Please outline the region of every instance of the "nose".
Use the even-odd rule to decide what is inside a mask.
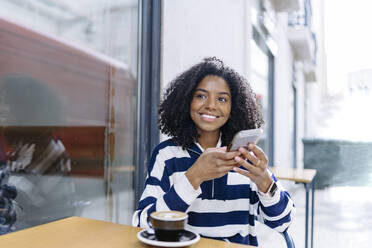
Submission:
[[[208,109],[216,109],[216,101],[214,97],[210,97],[207,99],[206,106],[204,106]]]

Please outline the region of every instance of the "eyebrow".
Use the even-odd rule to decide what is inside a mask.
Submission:
[[[207,93],[210,92],[204,89],[199,89],[199,88],[195,90],[195,92],[200,91]],[[230,96],[231,95],[227,92],[218,92],[218,94],[222,95],[226,95]]]

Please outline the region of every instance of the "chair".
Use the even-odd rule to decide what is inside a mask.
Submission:
[[[305,240],[304,238],[305,244],[305,248],[309,248],[309,239],[308,241],[309,236],[308,232],[310,207],[309,193],[311,192],[311,219],[310,232],[311,247],[313,247],[314,217],[314,201],[315,187],[315,183],[314,179],[317,173],[317,170],[313,169],[286,168],[271,167],[269,169],[273,172],[277,179],[284,180],[288,180],[297,183],[302,183],[305,187]]]
[[[283,236],[286,242],[288,248],[295,248],[295,245],[293,240],[289,233],[287,232],[287,228],[285,231],[281,233]]]

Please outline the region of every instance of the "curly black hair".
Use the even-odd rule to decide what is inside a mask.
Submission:
[[[235,133],[242,130],[258,128],[264,123],[260,109],[261,108],[257,101],[256,96],[246,79],[231,68],[224,65],[223,61],[215,57],[208,57],[201,62],[193,66],[178,76],[171,82],[164,95],[159,108],[159,121],[158,119],[159,128],[164,134],[171,136],[176,144],[181,146],[185,149],[195,142],[199,137],[196,126],[190,116],[190,105],[193,98],[194,92],[199,83],[207,76],[217,76],[223,78],[227,83],[230,89],[232,102],[230,117],[228,121],[221,127],[222,137],[222,145],[225,146],[230,143]]]

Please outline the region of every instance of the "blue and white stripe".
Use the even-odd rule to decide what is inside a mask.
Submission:
[[[152,211],[175,210],[187,212],[189,216],[186,228],[198,233],[203,236],[258,246],[255,222],[257,220],[280,232],[284,231],[291,223],[294,210],[294,205],[288,194],[277,181],[279,189],[273,197],[258,193],[257,187],[249,178],[232,171],[220,178],[204,182],[196,191],[186,177],[185,172],[195,163],[202,151],[198,145],[194,144],[190,149],[184,150],[171,141],[167,140],[158,145],[154,150],[148,169],[145,188],[140,200],[139,205],[133,216],[133,225],[148,228],[147,218]],[[275,181],[277,179],[270,173]]]

